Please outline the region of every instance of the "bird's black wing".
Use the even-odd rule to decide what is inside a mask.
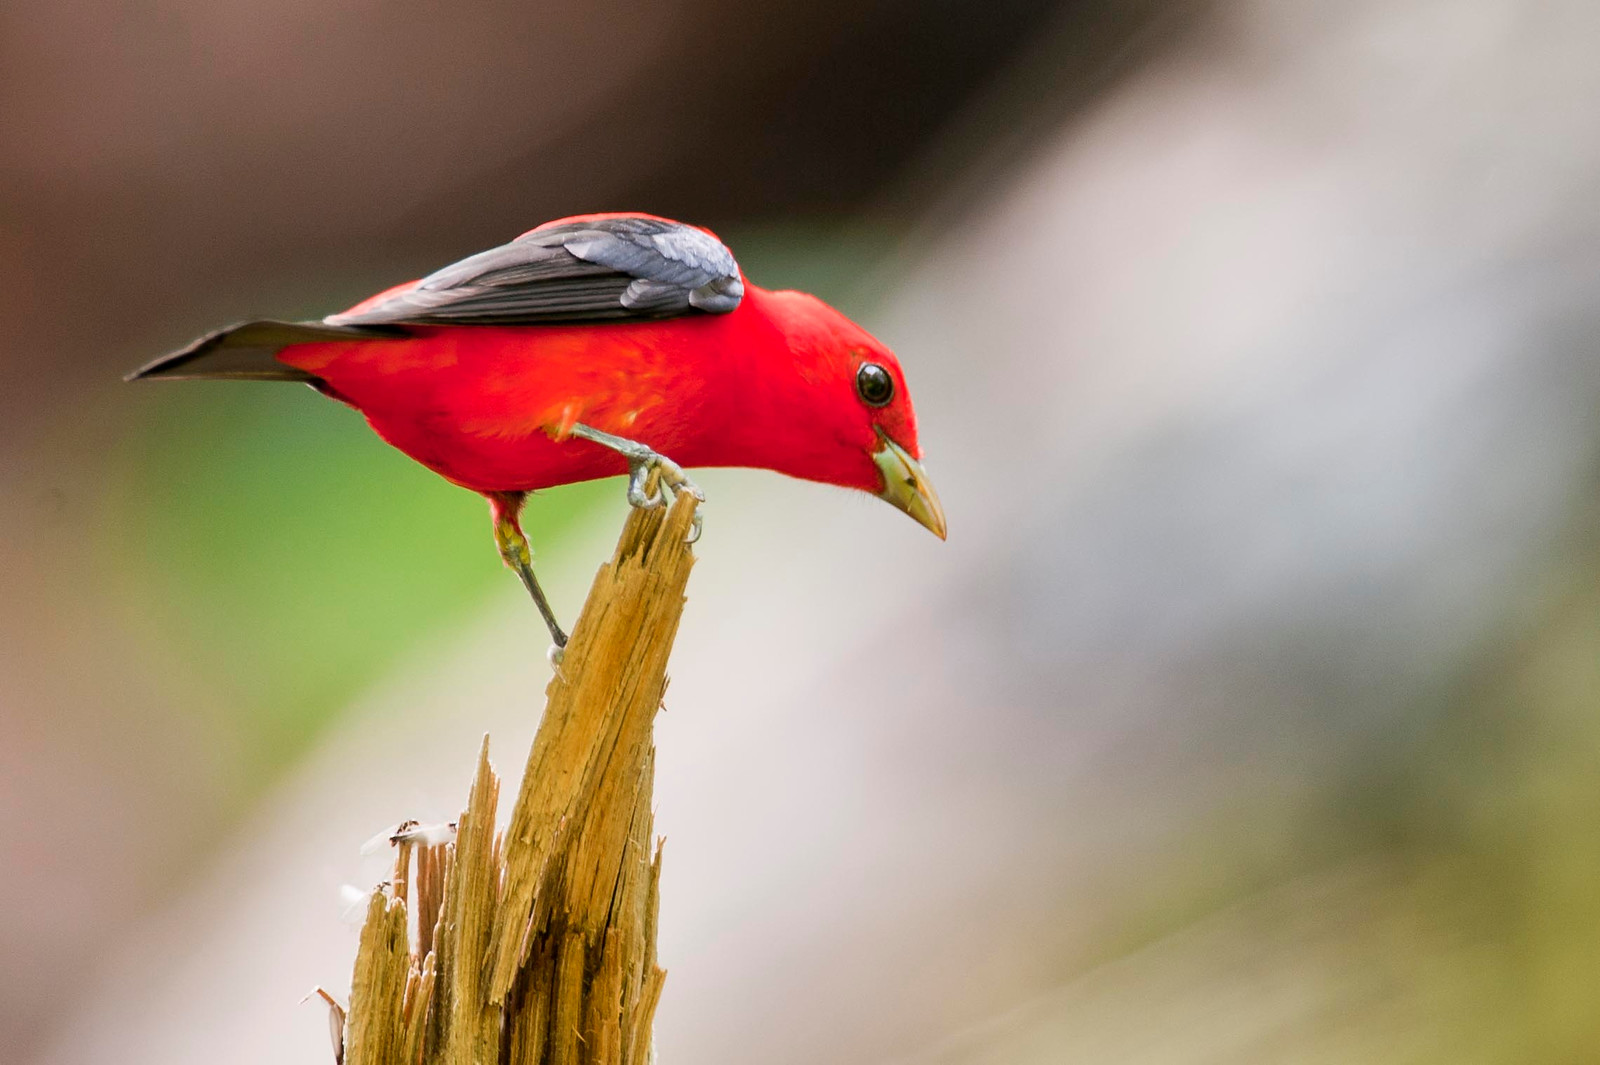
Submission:
[[[634,318],[667,318],[696,312],[725,313],[736,309],[744,293],[739,268],[730,250],[709,233],[683,224],[647,216],[624,216],[560,224],[535,230],[507,244],[463,259],[372,305],[323,320],[332,326],[433,325],[507,325],[613,321]]]

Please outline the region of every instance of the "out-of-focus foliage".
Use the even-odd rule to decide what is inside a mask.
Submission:
[[[382,443],[356,413],[298,386],[209,383],[170,388],[117,458],[121,474],[106,508],[117,516],[111,544],[128,621],[221,694],[231,728],[242,729],[261,770],[277,765],[311,741],[321,725],[387,666],[409,653],[419,640],[455,625],[496,586],[508,586],[480,497],[451,485]],[[584,509],[619,491],[615,483],[599,482],[542,493],[528,505],[526,528],[535,545],[552,543]]]
[[[1595,971],[1600,949],[1600,836],[1595,833],[1595,766],[1600,763],[1600,598],[1570,581],[1597,564],[1591,557],[1569,558],[1531,579],[1559,589],[1540,620],[1464,670],[1425,712],[1433,723],[1411,743],[1372,748],[1342,771],[1333,789],[1308,807],[1239,808],[1184,825],[1180,838],[1164,840],[1135,888],[1101,908],[1120,914],[1085,968],[1059,987],[907,1059],[917,1065],[1034,1065],[1083,1060],[1256,1063],[1318,1061],[1383,1065],[1505,1065],[1588,1061],[1600,1040]]]

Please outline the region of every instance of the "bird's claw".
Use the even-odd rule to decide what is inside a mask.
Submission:
[[[627,498],[631,506],[640,509],[650,509],[670,503],[680,493],[687,493],[698,502],[705,503],[706,495],[688,476],[680,465],[646,445],[601,431],[580,423],[574,423],[569,430],[572,436],[605,446],[622,455],[628,463]],[[698,541],[703,528],[703,517],[697,508],[692,518],[692,527],[685,541],[692,544]],[[656,489],[650,492],[650,478],[653,472],[657,477]]]
[[[663,504],[663,495],[660,489],[654,494],[648,493],[646,489],[650,468],[644,461],[630,463],[627,497],[630,505],[638,509],[650,509]]]
[[[629,480],[627,494],[630,504],[636,508],[647,509],[669,503],[679,492],[686,492],[699,502],[705,502],[705,494],[688,476],[682,467],[672,460],[648,448],[641,448],[638,453],[629,456]],[[654,494],[647,493],[647,484],[652,471],[658,475],[658,488]]]
[[[705,493],[691,480],[677,463],[652,451],[649,457],[642,459],[630,468],[628,495],[630,503],[636,507],[650,508],[668,503],[680,492],[687,493],[700,503],[705,503]],[[700,539],[704,523],[703,512],[696,507],[691,520],[691,528],[684,543],[692,545]],[[652,470],[658,473],[658,491],[654,497],[647,497],[644,487]]]

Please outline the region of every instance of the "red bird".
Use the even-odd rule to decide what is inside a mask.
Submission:
[[[708,230],[645,214],[594,214],[558,219],[415,281],[391,288],[320,322],[250,321],[222,329],[147,365],[128,378],[298,380],[360,411],[382,439],[451,481],[488,497],[499,551],[533,597],[559,650],[567,641],[538,584],[518,517],[527,492],[627,472],[630,504],[649,508],[679,490],[704,498],[683,467],[754,466],[877,494],[944,539],[946,518],[920,463],[915,416],[897,359],[883,344],[819,299],[799,292],[765,290],[747,282],[731,252]],[[647,498],[645,487],[651,471],[659,471],[662,490]]]

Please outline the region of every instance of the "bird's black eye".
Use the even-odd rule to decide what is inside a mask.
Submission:
[[[892,377],[883,366],[873,363],[863,363],[857,372],[857,388],[860,398],[868,405],[874,407],[882,407],[889,403],[894,394],[894,382]]]

